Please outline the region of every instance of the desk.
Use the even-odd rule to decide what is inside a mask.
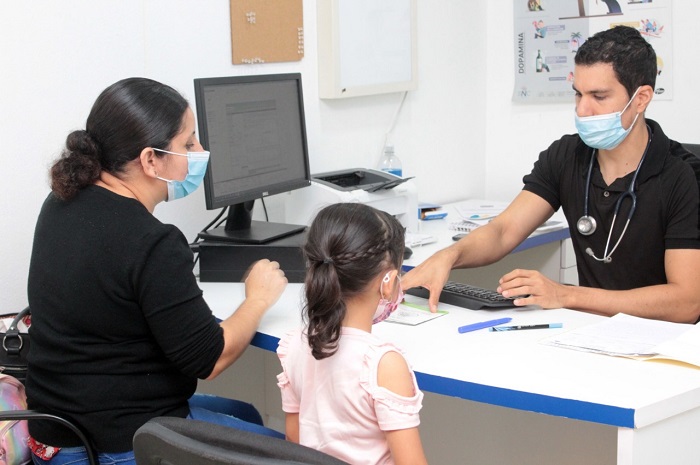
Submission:
[[[560,228],[543,232],[536,231],[505,257],[498,262],[488,266],[471,269],[452,270],[450,280],[469,284],[488,289],[495,289],[501,276],[517,268],[540,270],[542,274],[555,281],[570,284],[578,284],[575,257],[571,246],[570,235],[565,216],[560,210],[550,219],[561,222]],[[443,219],[419,221],[417,233],[432,235],[436,242],[420,246],[412,246],[413,255],[403,262],[403,270],[407,271],[421,263],[437,251],[454,244],[452,237],[459,232],[448,228],[451,223],[457,222],[461,219],[456,207],[460,202],[443,205],[443,210],[449,214]]]
[[[700,418],[700,370],[663,363],[642,362],[545,346],[537,341],[547,335],[600,321],[604,317],[568,310],[511,309],[498,311],[498,316],[511,316],[515,325],[562,321],[565,328],[497,333],[485,331],[458,334],[457,327],[469,323],[494,318],[494,311],[474,311],[444,305],[451,313],[414,328],[385,322],[373,327],[377,335],[404,348],[426,397],[422,417],[421,435],[431,464],[470,463],[486,464],[509,463],[541,465],[545,463],[643,465],[700,463],[700,449],[695,444]],[[281,335],[299,324],[303,285],[290,283],[279,302],[265,315],[252,345],[273,352]],[[218,318],[226,318],[244,295],[244,285],[228,283],[200,283],[205,298]],[[481,428],[494,428],[490,442],[478,433]],[[280,397],[273,380],[267,379],[270,396]],[[589,435],[595,435],[595,442],[582,450],[577,446],[587,441]],[[438,418],[429,420],[433,401],[440,411]],[[270,377],[281,370],[273,358]],[[407,295],[408,300],[425,303],[424,299]],[[600,452],[607,447],[609,457],[601,458]],[[465,417],[460,415],[466,405],[471,405]],[[472,437],[479,437],[478,443],[469,442]],[[555,445],[547,441],[557,437]]]

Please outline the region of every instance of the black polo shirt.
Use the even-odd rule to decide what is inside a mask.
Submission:
[[[595,151],[584,144],[577,134],[564,136],[541,153],[531,173],[524,177],[524,189],[544,198],[556,212],[561,206],[568,222],[575,251],[580,285],[613,290],[623,290],[666,283],[664,256],[666,249],[699,249],[698,214],[700,206],[698,182],[692,167],[681,159],[688,152],[666,136],[656,122],[646,119],[653,136],[636,182],[636,207],[622,239],[612,255],[611,263],[599,262],[585,252],[589,247],[598,258],[603,258],[618,199],[628,188],[634,176],[634,171],[608,185],[603,180],[597,160],[593,164],[590,186],[586,186],[589,163]],[[613,249],[625,227],[632,204],[629,194],[621,203],[608,248],[608,253]],[[593,217],[597,223],[596,231],[590,236],[581,235],[576,228],[577,220],[584,215],[586,189],[589,189],[588,204],[588,215]]]

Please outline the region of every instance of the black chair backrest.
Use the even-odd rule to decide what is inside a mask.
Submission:
[[[99,461],[97,453],[84,433],[74,424],[64,418],[49,414],[39,412],[32,410],[14,410],[10,411],[0,411],[0,421],[6,421],[39,420],[56,422],[71,430],[83,443],[86,449],[89,465],[98,465]]]
[[[135,432],[133,444],[135,457],[137,465],[192,465],[280,465],[284,464],[313,465],[347,465],[347,463],[321,452],[289,441],[196,420],[170,417],[160,417],[150,420]]]
[[[692,153],[697,157],[700,158],[700,144],[699,144],[682,143],[681,145],[687,150]]]

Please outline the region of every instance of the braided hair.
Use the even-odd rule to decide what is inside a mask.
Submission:
[[[387,267],[400,268],[403,258],[405,229],[393,216],[369,206],[357,203],[338,203],[326,207],[320,211],[310,226],[303,252],[308,265],[305,281],[306,305],[304,311],[308,340],[314,358],[318,360],[331,356],[337,349],[342,325],[346,312],[346,300],[364,291],[370,282]]]

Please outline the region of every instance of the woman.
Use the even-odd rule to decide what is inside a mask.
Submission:
[[[277,301],[287,282],[277,263],[263,260],[253,266],[246,281],[246,299],[230,318],[218,324],[208,307],[192,273],[193,257],[185,238],[175,226],[162,224],[151,214],[158,203],[186,196],[201,183],[208,159],[196,137],[194,115],[185,99],[170,87],[145,78],[131,78],[117,82],[102,92],[88,117],[85,129],[69,134],[64,152],[51,169],[51,190],[37,221],[29,274],[28,294],[32,317],[27,395],[30,408],[71,419],[88,434],[100,454],[101,463],[133,463],[132,440],[135,430],[151,418],[159,416],[191,417],[276,435],[272,430],[200,408],[194,395],[198,379],[212,379],[234,362],[247,347],[264,313]],[[71,463],[86,455],[77,438],[52,422],[30,422],[30,442],[35,463]]]

